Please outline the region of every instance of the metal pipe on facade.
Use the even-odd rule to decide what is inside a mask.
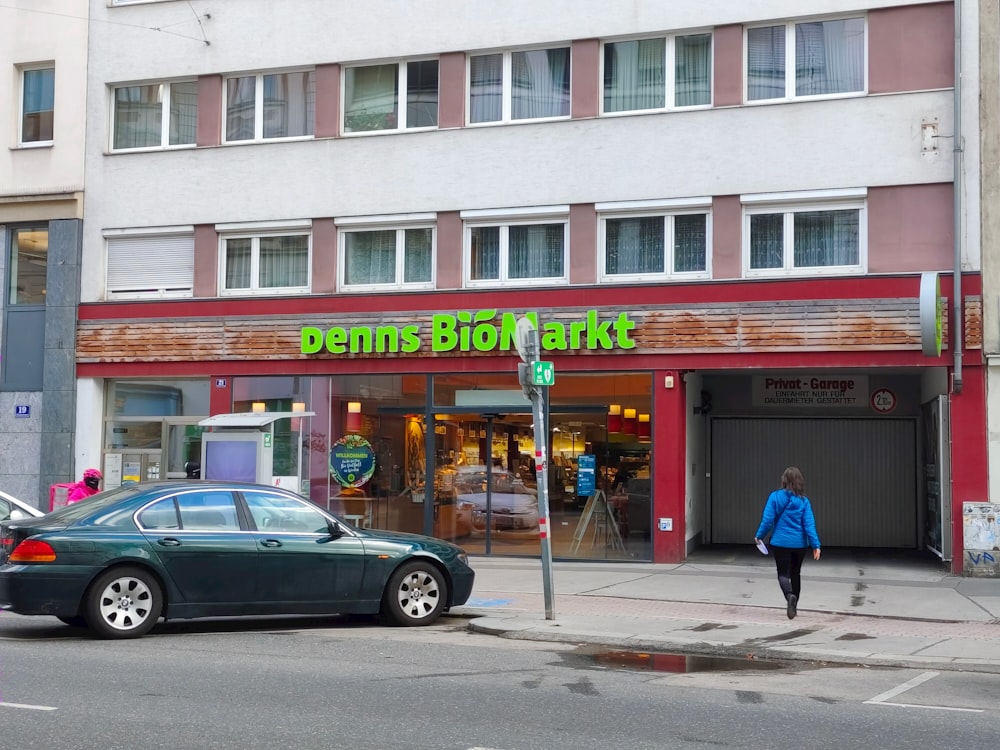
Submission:
[[[962,392],[963,327],[962,272],[962,252],[961,229],[963,157],[964,149],[961,120],[962,94],[962,31],[962,0],[954,0],[954,78],[953,131],[954,228],[953,247],[953,307],[949,329],[949,339],[951,340],[954,360],[952,383],[952,392],[957,394]]]

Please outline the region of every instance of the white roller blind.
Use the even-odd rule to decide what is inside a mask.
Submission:
[[[191,296],[193,289],[194,263],[194,235],[171,235],[167,236],[132,236],[108,238],[107,293],[109,298],[127,296]]]

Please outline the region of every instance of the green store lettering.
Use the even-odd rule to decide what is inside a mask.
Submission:
[[[441,313],[432,315],[430,332],[431,350],[436,353],[469,352],[516,351],[516,330],[518,315],[510,312],[499,314],[495,309],[475,312],[459,311],[456,315]],[[324,351],[334,354],[405,354],[417,352],[421,348],[420,325],[409,324],[402,326],[375,326],[333,327],[325,331],[316,327],[303,327],[301,331],[301,350],[303,354],[314,354]],[[582,319],[568,322],[548,321],[539,327],[540,346],[545,351],[632,349],[637,345],[631,335],[636,325],[624,311],[615,318],[601,321],[596,310],[589,310]],[[526,313],[527,317],[538,327],[537,313]]]

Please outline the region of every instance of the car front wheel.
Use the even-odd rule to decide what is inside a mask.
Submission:
[[[447,583],[441,571],[430,562],[413,561],[403,565],[392,574],[386,587],[383,597],[383,613],[395,624],[403,626],[428,625],[436,621],[444,610],[448,596]]]
[[[96,579],[88,591],[86,604],[86,621],[99,637],[111,639],[135,638],[146,634],[158,621],[162,607],[161,589],[156,579],[149,573],[139,568],[121,567],[107,571]]]

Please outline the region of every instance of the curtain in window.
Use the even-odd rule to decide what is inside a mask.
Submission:
[[[747,33],[747,54],[748,100],[758,100],[780,98],[785,97],[785,26],[773,26],[749,29]]]
[[[255,136],[255,118],[256,76],[251,76],[227,79],[226,141],[252,140]]]
[[[259,262],[260,288],[306,287],[308,280],[308,237],[304,235],[260,237]]]
[[[498,121],[502,119],[503,75],[503,54],[491,54],[470,57],[470,122],[474,123]]]
[[[570,112],[570,48],[557,49],[514,52],[511,58],[511,71],[512,120],[563,116],[568,116]]]
[[[680,36],[675,39],[675,107],[711,104],[711,34],[700,34],[698,35]]]
[[[431,228],[405,229],[404,246],[404,283],[411,283],[430,282],[432,278],[432,232]]]
[[[665,267],[664,254],[664,217],[640,217],[607,220],[605,224],[606,244],[606,273],[610,275],[627,274],[643,274],[662,273]]]
[[[489,227],[473,227],[470,231],[470,279],[475,280],[499,279],[500,235],[500,228],[496,226]]]
[[[864,86],[864,50],[865,24],[862,18],[815,22],[795,24],[796,35],[796,94],[800,96],[817,95],[862,91]]]
[[[113,145],[114,149],[122,149],[161,146],[162,106],[162,87],[157,84],[153,85],[135,86],[116,88],[114,92],[114,124]]]
[[[706,237],[707,217],[703,214],[695,215],[678,215],[673,218],[674,230],[674,272],[678,273],[706,271],[706,253],[707,241]]]
[[[565,225],[559,224],[511,226],[508,231],[508,279],[525,279],[559,277],[563,275]]]
[[[345,77],[345,132],[359,132],[390,129],[395,129],[398,125],[398,64],[379,65],[348,68]]]
[[[604,48],[604,112],[614,112],[662,108],[665,104],[665,40],[661,38],[612,43],[606,44]]]
[[[197,111],[197,83],[193,81],[170,84],[170,106],[169,145],[192,144],[196,143]]]
[[[794,214],[794,267],[810,267],[856,265],[860,263],[859,250],[859,211],[854,209],[844,210],[799,212]]]
[[[312,72],[298,72],[286,74],[272,74],[263,76],[263,138],[293,137],[311,135],[313,131],[315,100],[315,84]]]
[[[378,284],[394,284],[396,280],[396,230],[350,232],[345,234],[344,284],[349,285]]]
[[[25,70],[23,75],[22,128],[21,138],[22,142],[52,141],[53,137],[54,85],[54,68],[35,70]]]
[[[407,128],[420,127],[435,127],[438,123],[438,91],[439,85],[438,60],[430,60],[407,64],[407,91],[406,124]]]
[[[240,289],[249,289],[251,285],[252,240],[247,238],[226,239],[225,289],[229,290]]]
[[[784,268],[784,234],[783,230],[784,214],[759,214],[750,216],[750,269],[763,269]]]

